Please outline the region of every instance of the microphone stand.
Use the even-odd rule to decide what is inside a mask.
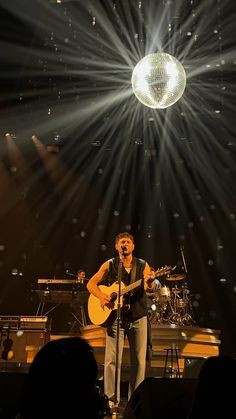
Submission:
[[[192,310],[191,297],[188,296],[189,292],[187,288],[187,286],[186,281],[185,283],[185,290],[187,289],[187,293],[184,294],[185,301],[187,301],[187,304],[185,310],[185,319],[187,319],[187,323],[184,324],[191,325],[189,324],[193,325],[196,324],[192,314]],[[182,246],[180,246],[180,249],[183,263],[185,272],[187,276],[187,268],[184,253],[183,249],[185,248]]]
[[[187,273],[187,268],[185,259],[183,250],[183,246],[180,246],[180,249],[183,263],[185,271],[186,275]]]
[[[68,271],[66,271],[66,274],[74,277],[77,277],[77,275],[72,273]]]
[[[116,331],[116,349],[115,370],[115,383],[114,396],[114,400],[115,414],[118,414],[118,375],[119,355],[119,338],[120,332],[121,312],[121,305],[120,301],[121,295],[121,285],[122,273],[123,263],[121,258],[119,258],[118,269],[118,285],[117,306],[117,315],[116,322],[117,320]],[[125,249],[122,249],[122,253],[124,256],[124,253]]]

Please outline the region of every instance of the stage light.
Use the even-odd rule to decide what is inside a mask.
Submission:
[[[133,71],[131,80],[133,91],[138,100],[146,106],[157,109],[167,108],[179,100],[185,90],[186,82],[186,73],[181,63],[174,57],[166,53],[154,53],[146,56],[136,65]]]

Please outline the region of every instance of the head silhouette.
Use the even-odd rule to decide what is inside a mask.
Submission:
[[[47,418],[68,418],[72,417],[79,418],[82,410],[86,411],[86,417],[94,418],[98,418],[98,406],[97,401],[98,395],[96,386],[97,370],[97,364],[91,347],[86,341],[78,337],[68,337],[51,341],[44,345],[36,355],[30,367],[26,381],[20,409],[20,416],[22,419]]]
[[[230,356],[224,355],[221,355],[207,358],[202,366],[198,376],[195,392],[193,403],[189,418],[204,418],[225,416],[226,412],[232,411],[235,409],[234,404],[234,391],[235,385],[231,382],[235,379],[236,373],[236,360]]]

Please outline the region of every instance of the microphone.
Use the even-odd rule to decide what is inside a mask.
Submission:
[[[127,251],[127,247],[125,246],[121,246],[121,248],[123,252]]]
[[[77,277],[77,275],[72,273],[68,270],[66,270],[66,274],[74,277]]]

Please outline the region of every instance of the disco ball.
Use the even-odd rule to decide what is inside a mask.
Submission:
[[[136,65],[133,71],[131,80],[133,91],[138,100],[145,105],[151,108],[160,109],[169,107],[179,100],[185,90],[186,82],[186,73],[181,63],[174,57],[166,53],[154,53],[146,56]]]

